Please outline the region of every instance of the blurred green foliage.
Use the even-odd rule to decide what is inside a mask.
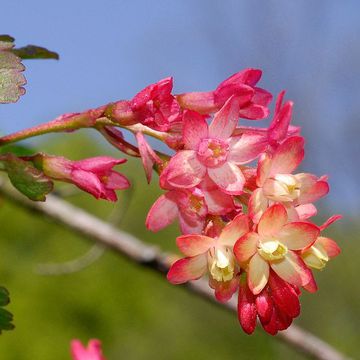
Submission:
[[[286,345],[259,330],[252,336],[245,335],[238,326],[236,316],[185,291],[180,287],[169,285],[162,276],[132,263],[108,250],[98,261],[81,271],[72,274],[57,276],[43,276],[33,272],[38,263],[69,261],[82,255],[92,246],[89,242],[54,223],[1,200],[1,243],[0,282],[10,290],[12,301],[8,308],[14,314],[16,329],[1,336],[1,360],[30,360],[69,359],[69,343],[72,338],[79,338],[84,342],[91,338],[99,338],[103,343],[104,352],[109,360],[156,359],[192,360],[211,359],[289,359],[296,360],[305,358]],[[332,226],[328,234],[338,240],[343,250],[342,254],[328,265],[325,271],[316,274],[320,290],[317,294],[303,294],[302,299],[302,314],[296,322],[353,357],[359,354],[360,289],[358,283],[360,248],[356,235],[360,229],[354,218],[352,223],[347,219]],[[159,193],[155,178],[150,188],[145,182],[145,177],[139,161],[129,161],[126,165],[119,167],[134,183],[132,193],[121,193],[118,204],[110,204],[104,201],[97,201],[86,194],[69,195],[68,200],[86,209],[104,219],[108,219],[115,209],[124,209],[118,226],[146,241],[160,246],[164,249],[175,251],[175,238],[179,232],[175,225],[157,234],[150,233],[145,229],[144,222],[147,211]],[[107,147],[101,147],[101,141],[96,137],[89,138],[76,133],[67,136],[67,142],[50,141],[41,146],[41,150],[75,159],[103,154],[119,155]],[[55,184],[57,189],[65,189],[70,185]]]

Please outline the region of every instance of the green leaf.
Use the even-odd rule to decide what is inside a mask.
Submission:
[[[58,60],[59,59],[59,55],[55,52],[49,50],[43,47],[32,45],[27,45],[27,46],[19,48],[13,49],[12,52],[18,56],[23,59],[54,59]]]
[[[30,199],[36,201],[46,201],[46,195],[53,190],[53,182],[47,177],[30,162],[21,159],[12,154],[5,154],[1,159],[4,169],[8,174],[10,180],[14,187]]]
[[[24,65],[21,63],[21,59],[17,56],[11,52],[14,45],[13,42],[14,39],[7,35],[1,35],[0,38],[0,103],[13,103],[18,101],[19,97],[25,93],[25,89],[23,87],[26,83],[26,79],[22,73],[25,69]]]
[[[8,305],[10,301],[9,294],[8,290],[4,287],[0,286],[0,334],[1,334],[3,330],[10,330],[14,329],[14,325],[12,323],[13,319],[13,315],[7,310],[2,308],[7,305]]]

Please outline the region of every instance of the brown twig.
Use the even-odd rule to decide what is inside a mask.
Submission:
[[[27,199],[8,186],[7,184],[0,185],[0,194],[9,200],[28,210],[34,211],[47,216],[60,224],[85,237],[95,241],[125,256],[132,261],[136,263],[153,269],[162,273],[166,273],[174,256],[161,252],[159,248],[146,244],[133,236],[116,228],[92,215],[54,196],[48,195],[46,203],[34,202]],[[276,336],[294,349],[310,357],[321,360],[349,360],[349,358],[342,354],[327,343],[310,333],[296,325],[293,325]],[[200,280],[189,283],[183,287],[202,297],[228,309],[233,312],[237,311],[236,301],[231,301],[225,304],[218,303],[214,298],[213,293],[206,281]]]

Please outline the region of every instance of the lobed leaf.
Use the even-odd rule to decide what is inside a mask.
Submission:
[[[21,95],[25,94],[25,90],[22,86],[26,84],[26,79],[22,73],[25,69],[24,65],[21,63],[21,59],[11,51],[14,45],[13,38],[7,35],[0,35],[0,103],[13,103],[17,101]]]

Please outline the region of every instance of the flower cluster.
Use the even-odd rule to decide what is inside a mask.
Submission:
[[[147,143],[147,151],[142,151],[143,163],[158,165],[160,186],[165,192],[152,206],[147,216],[146,225],[151,231],[158,231],[178,219],[182,235],[177,238],[177,246],[184,256],[173,264],[168,273],[170,283],[179,284],[207,276],[218,300],[222,302],[228,301],[237,291],[238,295],[238,317],[243,330],[249,334],[255,330],[257,317],[267,333],[275,334],[280,330],[286,329],[300,313],[299,297],[302,289],[313,292],[318,289],[311,269],[323,269],[329,259],[341,252],[335,241],[321,235],[322,231],[340,216],[333,216],[322,226],[317,226],[309,219],[318,213],[314,202],[327,194],[329,190],[327,176],[317,177],[312,174],[295,172],[304,158],[304,139],[300,135],[300,128],[290,125],[293,106],[291,101],[284,102],[284,92],[280,93],[277,99],[273,118],[268,128],[241,126],[238,119],[261,120],[269,115],[268,105],[272,97],[270,93],[256,86],[262,73],[258,70],[246,69],[227,79],[212,92],[190,93],[172,96],[164,84],[172,80],[166,79],[141,91],[142,111],[146,116],[142,123],[154,130],[166,133],[163,138],[176,153],[165,161],[161,161]],[[145,139],[141,138],[140,143],[144,144]],[[151,171],[149,164],[145,171]]]
[[[80,113],[66,114],[42,126],[1,138],[0,145],[37,134],[55,131],[71,131],[86,127],[95,128],[114,146],[127,155],[141,158],[148,182],[150,183],[154,169],[159,175],[159,184],[164,193],[153,203],[146,220],[147,229],[158,231],[178,219],[182,235],[177,238],[177,246],[184,256],[173,264],[168,273],[169,282],[179,284],[207,276],[217,299],[222,302],[228,301],[237,291],[239,321],[245,332],[250,334],[255,330],[257,318],[268,333],[273,334],[288,327],[300,311],[299,297],[302,289],[315,293],[317,286],[311,270],[324,268],[329,259],[339,254],[340,250],[335,241],[320,233],[341,216],[335,215],[319,227],[310,220],[317,212],[314,203],[329,192],[327,177],[296,171],[304,157],[304,140],[298,127],[291,125],[293,102],[284,100],[285,91],[278,94],[273,116],[268,127],[245,126],[238,119],[257,121],[267,118],[270,112],[268,107],[273,95],[258,86],[262,71],[250,68],[239,72],[224,81],[214,91],[185,93],[178,95],[172,94],[173,78],[167,78],[145,88],[130,100],[123,100]],[[58,180],[72,183],[96,197],[113,201],[117,200],[115,190],[130,187],[128,180],[112,168],[126,160],[103,156],[77,161],[41,154],[17,160],[9,157],[1,158],[13,182],[17,180],[19,189],[24,189],[24,184],[31,184],[34,191],[40,187],[39,181]],[[152,148],[145,136],[151,136],[165,143],[171,150],[173,155],[168,155]],[[26,161],[31,161],[37,169],[29,168],[28,176],[19,178],[18,173],[27,166]],[[129,142],[119,128],[132,132],[135,136],[136,145]],[[51,182],[46,189],[51,190]]]

